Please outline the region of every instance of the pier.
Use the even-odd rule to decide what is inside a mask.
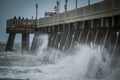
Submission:
[[[48,47],[63,51],[71,50],[71,48],[73,48],[76,43],[85,44],[89,44],[91,43],[105,46],[111,53],[111,55],[113,55],[119,53],[120,53],[120,10],[120,0],[105,0],[103,1],[98,3],[83,7],[57,14],[55,14],[49,17],[45,17],[37,20],[36,25],[37,25],[35,28],[35,20],[27,19],[29,20],[15,19],[11,19],[7,20],[7,28],[6,30],[9,35],[8,41],[6,47],[6,51],[11,51],[12,49],[16,33],[17,34],[22,34],[22,50],[34,52],[38,47],[37,45],[37,41],[36,37],[37,37],[41,34],[48,34],[49,36],[49,38]],[[29,34],[34,34],[34,38],[32,44],[31,49],[29,49]]]
[[[7,27],[6,32],[10,34],[9,35],[8,41],[6,47],[5,51],[6,50],[7,51],[11,51],[13,47],[13,44],[15,39],[15,35],[18,34],[22,34],[22,51],[29,51],[29,34],[31,34],[35,33],[35,20],[23,19],[25,18],[21,19],[14,18],[12,19],[7,20]]]

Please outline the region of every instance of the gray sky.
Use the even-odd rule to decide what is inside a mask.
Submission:
[[[54,11],[54,6],[56,5],[56,1],[58,0],[0,0],[0,41],[2,41],[6,42],[8,38],[8,34],[6,34],[6,20],[14,17],[15,16],[20,17],[18,16],[30,18],[33,17],[31,16],[35,17],[35,4],[38,3],[39,7],[38,15],[39,19],[40,17],[44,17],[44,12]],[[77,0],[68,0],[68,10],[74,9],[75,7],[75,1]],[[87,1],[89,0],[78,0],[78,7],[79,7],[87,5]],[[62,13],[64,10],[64,8],[65,0],[61,0],[61,9],[60,9]],[[19,35],[16,36],[16,41],[21,41],[21,36]],[[91,0],[91,4],[92,3],[98,2],[103,0]]]

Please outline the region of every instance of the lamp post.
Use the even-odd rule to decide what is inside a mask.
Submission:
[[[58,5],[54,7],[56,7],[57,8],[53,8],[55,9],[57,14],[61,13],[60,12],[60,0],[57,0],[56,4]]]
[[[38,4],[36,4],[36,13],[35,24],[35,29],[37,27],[37,23],[38,11]]]
[[[60,7],[61,3],[60,5],[61,1],[62,0],[59,0],[59,14],[60,12]]]
[[[77,0],[76,1],[76,10],[77,8]]]
[[[68,0],[65,0],[65,6],[64,4],[65,12],[67,11],[67,6]]]
[[[88,0],[88,7],[90,4],[90,0]]]

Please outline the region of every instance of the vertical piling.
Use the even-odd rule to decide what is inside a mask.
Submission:
[[[62,35],[63,34],[58,32],[57,35],[57,39],[56,39],[54,47],[57,49],[60,49],[58,48]]]
[[[80,43],[81,38],[83,31],[81,29],[78,39],[78,43]]]
[[[89,38],[90,34],[90,30],[88,30],[88,31],[85,42],[87,45]]]
[[[30,52],[33,54],[37,48],[37,42],[39,34],[37,31],[34,35],[34,36],[31,47]]]
[[[16,33],[15,35],[15,33],[10,33],[9,36],[6,47],[5,51],[12,51],[13,46],[15,38]]]
[[[73,46],[75,38],[75,32],[73,32],[72,36],[72,40],[70,44],[70,48],[69,49],[71,50]]]
[[[25,51],[29,51],[29,34],[22,34],[22,51],[24,52]]]
[[[94,44],[95,44],[98,36],[99,30],[97,29],[95,36],[93,43]]]
[[[61,38],[59,43],[58,46],[58,50],[63,50],[63,47],[65,42],[66,36],[65,32],[62,32]]]
[[[48,47],[50,47],[50,44],[52,40],[52,34],[47,34],[49,35],[48,38]]]

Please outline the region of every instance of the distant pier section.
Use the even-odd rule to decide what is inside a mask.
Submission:
[[[6,50],[7,51],[11,51],[12,49],[15,38],[15,35],[18,34],[22,34],[22,50],[25,51],[29,51],[29,34],[33,34],[35,31],[35,20],[26,18],[20,18],[22,17],[17,18],[15,17],[12,19],[7,20],[7,27],[6,32],[10,34],[9,35],[8,41],[6,47],[5,51]]]
[[[15,18],[7,20],[7,31],[6,29],[7,33],[34,33],[35,25],[35,20],[26,18],[25,19],[23,18],[18,17],[20,18],[13,17]]]

